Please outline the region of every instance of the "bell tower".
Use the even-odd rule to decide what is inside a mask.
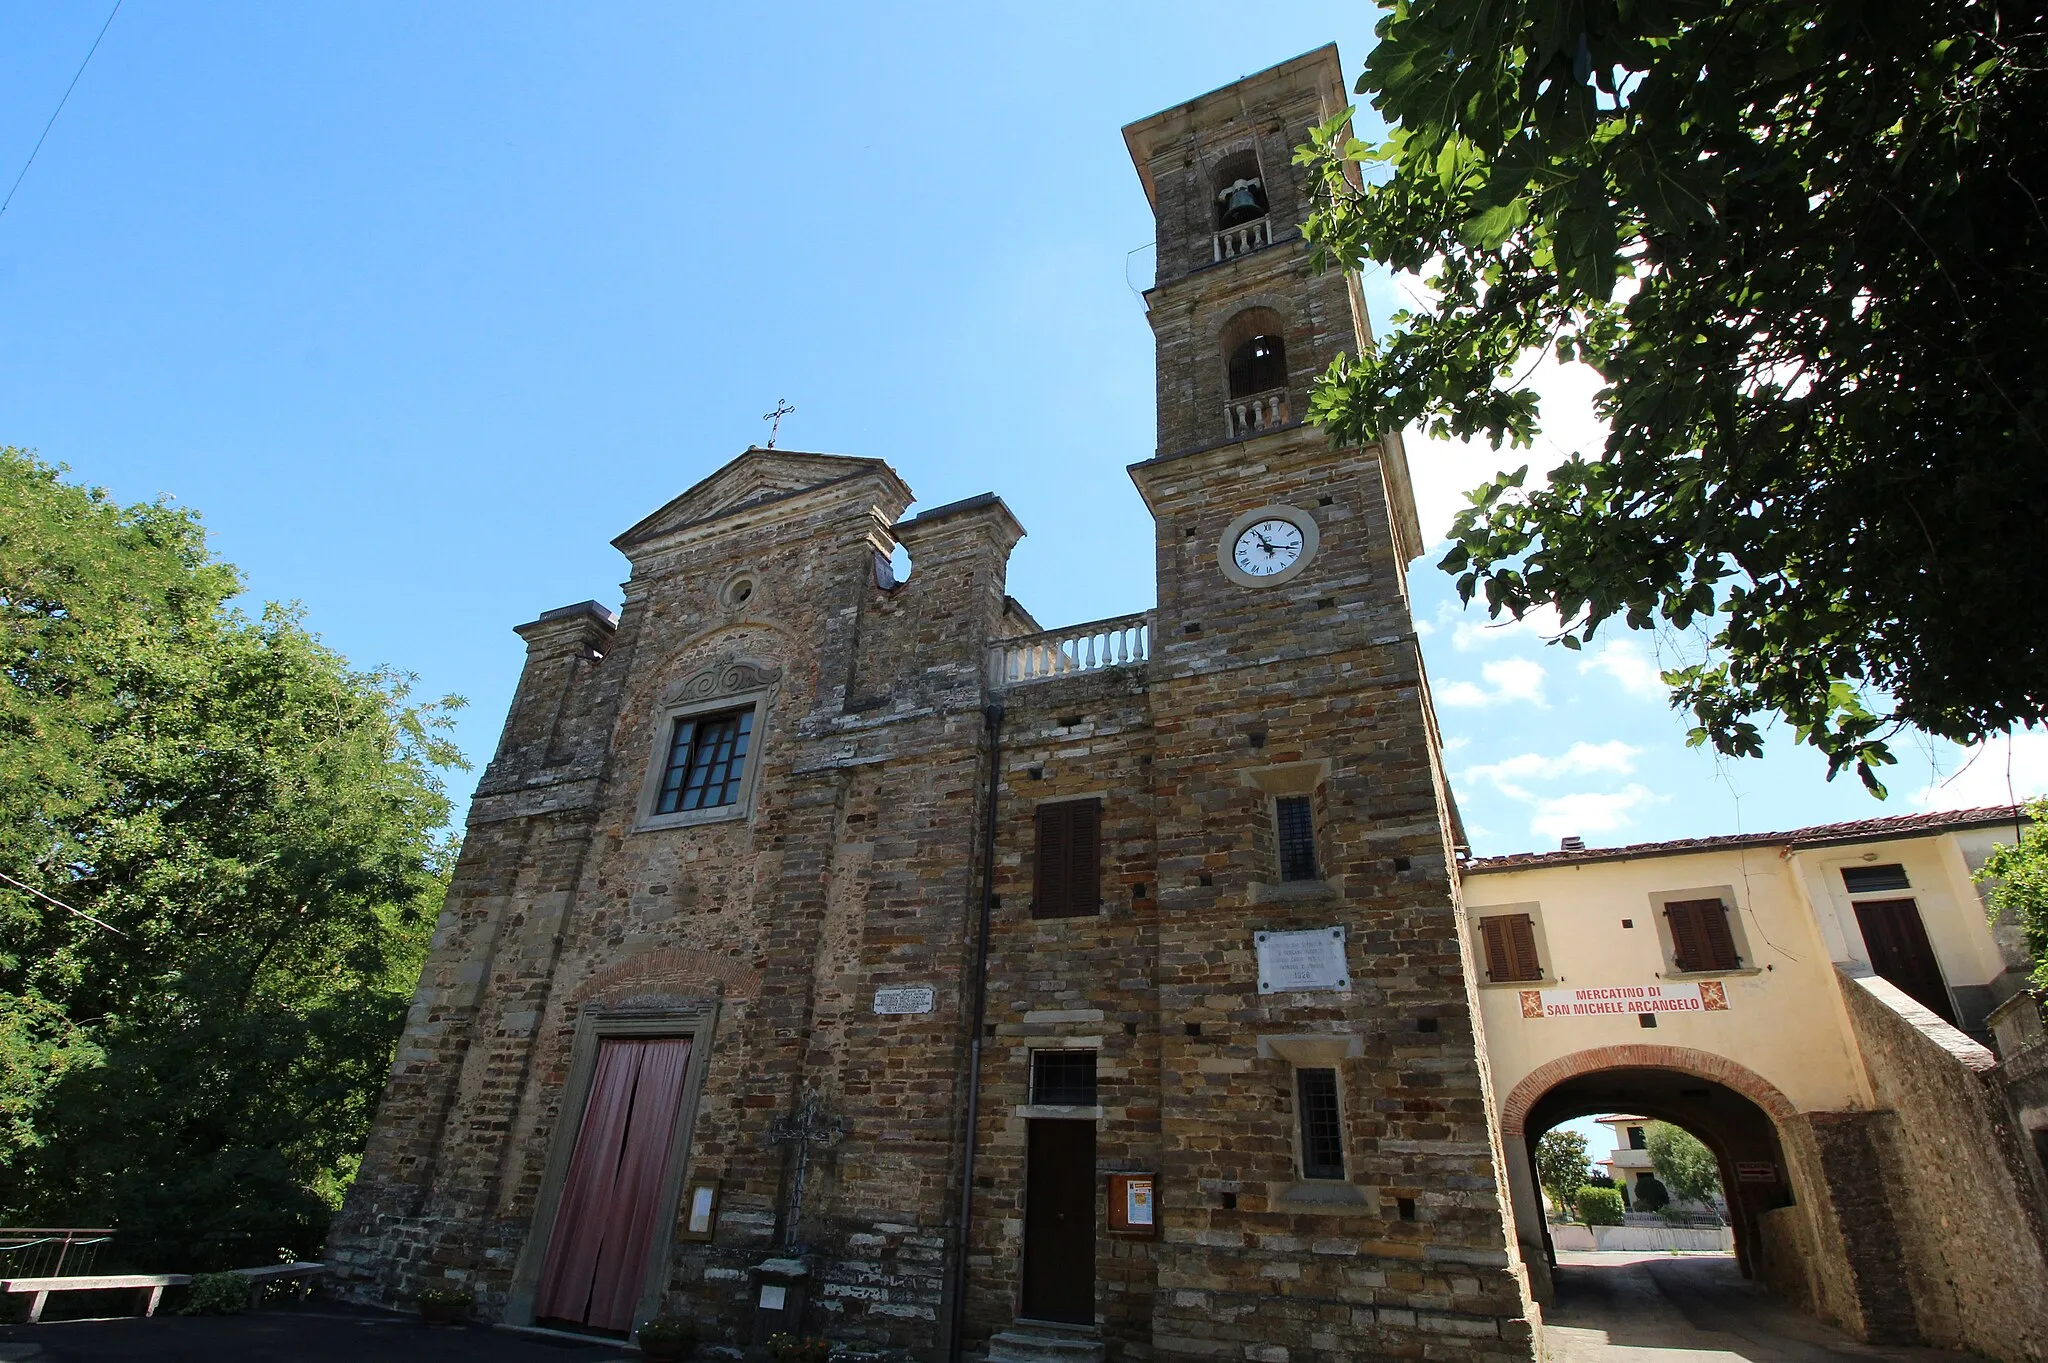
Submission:
[[[1349,103],[1337,54],[1330,45],[1128,126],[1124,134],[1157,221],[1157,280],[1145,297],[1157,344],[1158,451],[1130,471],[1155,518],[1158,600],[1149,684],[1157,745],[1151,789],[1157,819],[1161,1192],[1165,1224],[1188,1228],[1160,1245],[1153,1334],[1161,1360],[1180,1352],[1176,1340],[1289,1348],[1297,1359],[1331,1354],[1315,1321],[1341,1302],[1350,1350],[1432,1358],[1454,1337],[1460,1357],[1529,1358],[1531,1307],[1512,1232],[1452,858],[1454,819],[1404,576],[1422,546],[1403,449],[1393,433],[1362,447],[1338,447],[1305,420],[1310,385],[1336,354],[1368,344],[1368,319],[1356,277],[1314,271],[1299,226],[1310,205],[1292,150]],[[1343,1246],[1302,1258],[1293,1246]]]

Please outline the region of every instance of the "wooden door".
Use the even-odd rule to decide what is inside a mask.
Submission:
[[[603,1039],[538,1284],[535,1317],[620,1335],[628,1331],[647,1276],[658,1230],[672,1228],[674,1208],[662,1205],[691,1042],[690,1038]]]
[[[1876,972],[1954,1026],[1957,1021],[1947,989],[1913,898],[1855,902],[1855,910],[1872,966]]]
[[[1024,1248],[1020,1315],[1026,1318],[1083,1325],[1095,1323],[1094,1268],[1096,1233],[1095,1125],[1093,1121],[1034,1119],[1028,1121]]]

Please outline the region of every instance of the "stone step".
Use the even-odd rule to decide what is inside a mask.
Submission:
[[[1097,1331],[1089,1327],[1064,1327],[1056,1325],[1020,1322],[990,1337],[987,1355],[988,1363],[1104,1363],[1106,1348]]]

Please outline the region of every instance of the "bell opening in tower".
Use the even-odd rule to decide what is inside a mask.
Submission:
[[[1262,177],[1255,155],[1248,151],[1229,156],[1217,165],[1214,182],[1216,187],[1217,228],[1223,230],[1262,218],[1268,214],[1268,203]]]

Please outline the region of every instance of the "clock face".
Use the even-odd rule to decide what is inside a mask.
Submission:
[[[1238,569],[1250,577],[1263,578],[1274,576],[1293,566],[1303,555],[1304,539],[1301,529],[1291,521],[1275,517],[1259,520],[1244,529],[1237,538],[1232,549],[1232,559]]]

